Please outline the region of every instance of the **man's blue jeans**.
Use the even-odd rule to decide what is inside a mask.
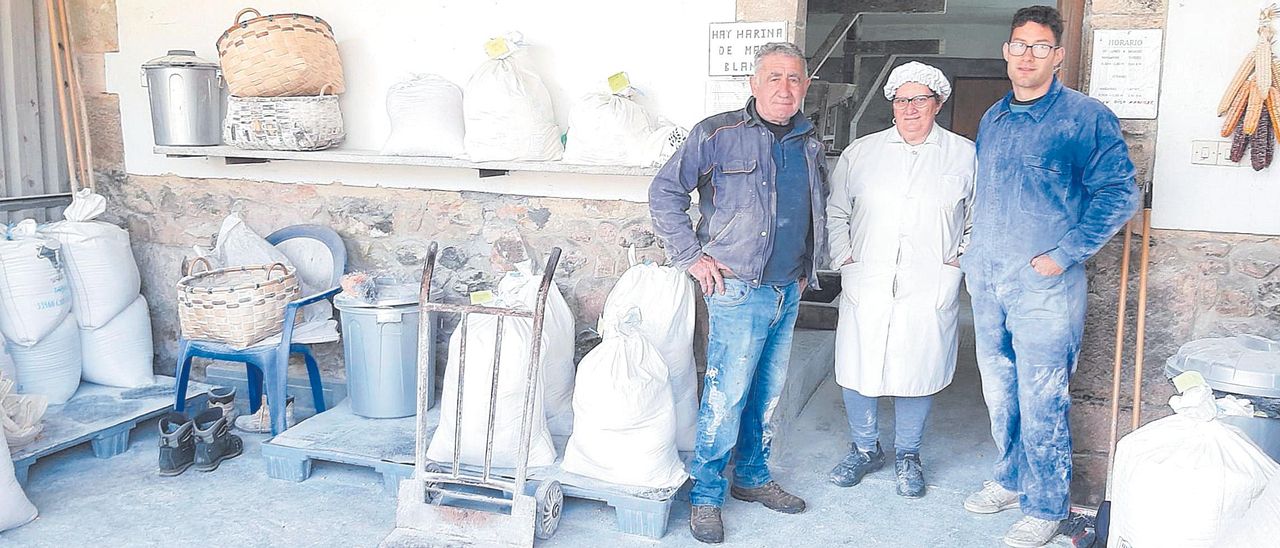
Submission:
[[[1072,451],[1068,417],[1070,404],[1069,379],[1075,367],[1083,330],[1087,286],[1083,264],[1074,265],[1058,276],[1044,277],[1025,264],[1001,268],[988,263],[966,265],[967,286],[972,298],[977,358],[997,452],[994,480],[1007,489],[1020,493],[1020,505],[1024,514],[1047,520],[1066,519],[1069,511],[1069,489],[1072,473]]]
[[[723,473],[731,454],[735,453],[734,483],[742,488],[758,487],[772,480],[767,466],[774,429],[773,418],[785,382],[800,294],[798,283],[781,286],[762,285],[756,289],[736,279],[725,279],[725,293],[708,295],[709,327],[705,381],[698,417],[695,455],[690,467],[694,483],[690,496],[691,504],[722,506],[727,486]]]

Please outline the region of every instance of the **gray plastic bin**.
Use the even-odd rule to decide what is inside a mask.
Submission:
[[[341,319],[348,392],[353,413],[372,418],[395,418],[411,416],[416,413],[417,381],[417,357],[420,314],[413,289],[407,291],[411,298],[404,297],[405,292],[384,291],[380,290],[380,295],[399,294],[401,298],[381,299],[374,306],[341,294],[336,297],[334,303],[341,312]],[[427,363],[432,365],[432,372],[426,377],[434,384],[435,345],[427,345]],[[428,407],[434,405],[434,386],[428,386]],[[428,340],[435,340],[435,322],[429,322]]]
[[[1233,394],[1253,401],[1260,416],[1249,417],[1229,416],[1221,419],[1239,428],[1274,460],[1280,461],[1280,419],[1274,415],[1275,403],[1280,396],[1280,342],[1249,334],[1243,334],[1232,337],[1200,339],[1186,343],[1166,362],[1165,373],[1171,378],[1185,371],[1197,371],[1201,373],[1209,387],[1218,392]]]

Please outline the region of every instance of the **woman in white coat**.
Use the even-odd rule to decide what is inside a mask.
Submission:
[[[877,398],[894,396],[897,493],[911,498],[924,495],[925,481],[919,456],[921,439],[933,395],[951,383],[957,355],[957,299],[962,276],[957,260],[964,249],[969,231],[974,184],[975,150],[974,143],[935,124],[935,117],[952,91],[941,70],[912,61],[893,69],[883,93],[892,104],[894,127],[858,139],[843,151],[832,177],[827,213],[832,265],[842,273],[842,292],[836,338],[835,375],[842,388],[853,441],[850,451],[831,473],[831,482],[846,487],[858,484],[864,475],[883,467],[886,459],[878,441]]]

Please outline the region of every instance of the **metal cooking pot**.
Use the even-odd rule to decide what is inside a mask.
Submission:
[[[221,144],[221,124],[224,106],[221,74],[218,64],[198,58],[192,50],[169,50],[167,55],[152,60],[142,65],[143,78],[142,85],[148,88],[155,145],[180,146],[204,146]]]

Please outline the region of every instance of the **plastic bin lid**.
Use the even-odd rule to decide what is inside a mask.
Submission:
[[[202,59],[196,56],[193,50],[168,50],[167,55],[153,59],[143,64],[141,68],[176,67],[195,67],[215,69],[219,68],[219,64]]]
[[[1232,337],[1200,339],[1184,344],[1175,355],[1168,359],[1165,366],[1165,373],[1171,377],[1186,371],[1199,371],[1211,388],[1224,392],[1271,398],[1280,398],[1280,343],[1260,336],[1245,334]]]
[[[408,305],[416,305],[419,300],[419,284],[401,282],[391,279],[375,278],[375,284],[377,291],[377,297],[375,302],[368,302],[357,298],[344,291],[335,296],[334,305],[340,309],[347,308],[381,308],[396,307]]]

